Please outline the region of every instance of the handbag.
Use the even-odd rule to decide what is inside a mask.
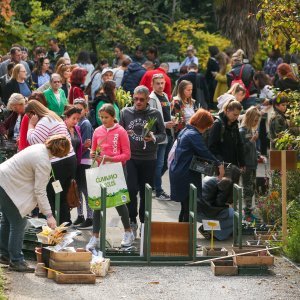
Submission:
[[[130,202],[129,194],[126,183],[123,169],[122,165],[119,161],[118,163],[103,164],[101,163],[99,167],[88,169],[86,171],[86,175],[88,194],[88,201],[89,207],[95,210],[101,209],[101,183],[107,188],[106,201],[106,207],[116,207]]]
[[[68,206],[70,209],[81,206],[80,205],[80,199],[79,192],[76,180],[74,179],[72,179],[70,183],[70,185],[67,192],[66,199]]]
[[[218,172],[218,168],[217,165],[215,161],[208,160],[201,157],[197,156],[194,155],[191,162],[189,169],[196,172],[203,174],[207,176],[216,176]]]

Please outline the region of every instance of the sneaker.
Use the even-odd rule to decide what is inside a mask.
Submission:
[[[121,246],[124,247],[130,247],[132,244],[135,238],[133,233],[132,231],[128,232],[130,231],[125,231],[122,242],[121,241]]]
[[[201,225],[198,229],[199,233],[206,239],[209,240],[211,239],[211,234],[209,232],[204,230],[203,225]]]
[[[73,225],[78,225],[84,222],[85,220],[84,216],[82,214],[80,217],[79,215],[75,221],[74,221]]]
[[[170,195],[169,195],[163,191],[160,195],[156,195],[155,199],[156,198],[158,200],[169,201],[170,199]]]
[[[34,273],[35,269],[31,267],[29,267],[27,263],[24,261],[20,261],[22,262],[11,262],[9,265],[9,270],[12,271],[28,273]]]
[[[136,223],[132,222],[130,224],[131,231],[133,234],[135,240],[137,236],[137,232],[138,226]]]
[[[1,254],[0,257],[0,264],[7,265],[11,264],[10,263],[10,259],[6,256]]]
[[[77,228],[80,229],[86,229],[90,228],[93,224],[93,220],[90,218],[86,218],[88,219],[84,219],[86,220],[80,224]]]
[[[96,238],[95,236],[92,236],[90,240],[86,246],[86,250],[92,252],[93,252],[100,243],[100,238]]]

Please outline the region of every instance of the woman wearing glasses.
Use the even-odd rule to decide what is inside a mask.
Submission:
[[[50,71],[49,73],[50,62],[48,58],[46,57],[43,57],[39,58],[35,69],[32,73],[32,83],[35,88],[42,86],[42,85],[50,80]]]
[[[44,90],[44,95],[46,99],[48,108],[59,116],[63,116],[65,106],[69,103],[65,95],[65,93],[61,88],[61,77],[58,73],[53,73],[50,80],[50,86],[45,92]]]
[[[31,90],[27,82],[26,83],[27,73],[25,67],[21,64],[17,64],[13,69],[11,78],[6,85],[5,89],[3,91],[3,95],[2,100],[6,105],[8,101],[8,100],[13,93],[18,93],[24,96],[24,97],[28,97],[31,93]]]

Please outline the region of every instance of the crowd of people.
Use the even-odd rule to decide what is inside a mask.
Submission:
[[[15,44],[0,64],[1,102],[11,113],[0,126],[0,134],[16,141],[19,153],[0,166],[1,179],[0,184],[0,202],[2,214],[0,234],[0,260],[10,264],[13,270],[25,271],[30,269],[24,262],[20,246],[13,249],[7,237],[20,240],[24,234],[24,216],[29,214],[34,217],[44,215],[50,225],[54,226],[55,193],[52,183],[58,179],[62,187],[59,223],[67,222],[81,229],[93,227],[93,235],[86,248],[92,252],[99,243],[99,211],[89,208],[85,171],[91,167],[93,160],[100,165],[122,162],[130,199],[130,203],[116,207],[124,228],[124,234],[121,246],[130,247],[137,235],[138,221],[143,225],[145,210],[145,183],[152,185],[157,201],[173,200],[182,203],[178,222],[187,222],[189,213],[189,187],[192,182],[197,188],[198,221],[211,217],[220,220],[222,230],[215,234],[217,239],[224,240],[231,236],[233,224],[232,195],[233,183],[241,182],[244,188],[244,211],[246,220],[253,218],[256,172],[259,155],[267,156],[269,147],[274,148],[274,141],[280,132],[289,128],[286,112],[289,100],[285,90],[300,90],[300,81],[295,63],[281,57],[277,49],[273,49],[261,70],[256,71],[246,58],[243,50],[222,52],[215,46],[209,48],[210,56],[205,74],[199,73],[198,60],[193,46],[187,47],[187,56],[181,64],[178,79],[173,84],[169,74],[169,65],[165,62],[160,63],[157,48],[153,46],[148,48],[144,57],[143,47],[137,46],[134,55],[128,55],[121,43],[114,46],[115,57],[110,67],[108,59],[102,59],[96,64],[94,56],[85,50],[80,52],[75,63],[71,64],[70,56],[54,37],[49,42],[49,51],[39,45],[33,51],[33,58],[29,60],[28,49]],[[77,180],[81,202],[77,210],[77,219],[72,221],[66,197],[72,178]],[[205,176],[190,169],[194,155],[217,166],[216,176]],[[119,86],[132,95],[132,106],[121,109],[116,99],[116,90]],[[169,168],[171,196],[162,187],[162,177]],[[14,184],[23,188],[22,197],[29,200],[26,204],[15,193]],[[149,134],[144,135],[144,129],[149,120],[155,120]],[[8,224],[16,225],[18,236],[14,231],[3,233]],[[54,145],[65,143],[66,149],[53,150]],[[200,225],[199,230],[205,237],[210,238]],[[25,178],[32,186],[25,187]],[[86,206],[86,218],[83,212]],[[272,88],[279,88],[279,93]],[[52,175],[49,181],[50,170]]]

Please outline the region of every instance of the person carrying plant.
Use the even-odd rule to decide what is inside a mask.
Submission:
[[[134,103],[132,107],[126,107],[121,112],[120,121],[120,125],[124,127],[129,136],[131,152],[131,159],[127,161],[126,165],[127,171],[127,183],[130,201],[127,205],[129,210],[129,214],[132,230],[136,236],[137,226],[138,204],[137,196],[138,192],[140,193],[140,201],[139,214],[140,222],[144,224],[145,204],[145,183],[151,184],[153,181],[156,166],[157,152],[158,144],[164,141],[166,138],[165,126],[160,112],[156,109],[150,107],[149,103],[149,89],[145,86],[139,86],[134,90],[133,101]]]
[[[254,217],[252,213],[253,209],[252,204],[252,199],[255,192],[256,173],[257,167],[257,162],[258,154],[256,148],[256,142],[258,138],[258,133],[257,129],[261,116],[260,112],[257,107],[251,106],[246,112],[243,118],[242,124],[239,130],[241,139],[243,146],[243,154],[245,162],[245,169],[242,175],[242,180],[244,191],[244,199],[245,205],[244,210],[245,220],[252,221]]]
[[[276,98],[272,100],[274,110],[274,114],[270,121],[270,129],[269,131],[271,143],[271,149],[275,150],[275,140],[278,136],[279,133],[284,131],[288,129],[289,127],[287,120],[287,118],[285,114],[287,110],[288,100],[286,93],[283,92],[278,94]]]

